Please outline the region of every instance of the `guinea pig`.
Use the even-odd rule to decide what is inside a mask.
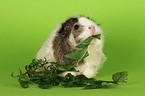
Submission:
[[[42,46],[37,54],[36,58],[39,59],[44,59],[44,57],[48,60],[52,62],[56,62],[61,65],[65,65],[68,62],[74,62],[74,60],[69,59],[63,56],[66,54],[73,52],[73,51],[78,44],[79,44],[89,37],[93,35],[101,34],[101,39],[93,39],[88,47],[88,50],[89,56],[87,57],[77,64],[76,70],[79,70],[79,72],[70,72],[74,75],[82,74],[89,78],[91,78],[95,76],[98,72],[98,71],[102,66],[106,58],[103,52],[104,37],[103,32],[101,26],[92,20],[86,17],[82,16],[74,16],[69,18],[58,26],[52,33],[50,37],[44,42],[43,46]],[[65,74],[69,72],[65,72],[65,73],[60,76],[62,76],[67,75]]]

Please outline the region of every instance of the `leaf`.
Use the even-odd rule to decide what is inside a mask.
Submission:
[[[94,38],[101,39],[101,34],[98,34],[96,35],[91,36]]]
[[[12,77],[16,77],[13,75],[13,71],[11,74]]]
[[[89,56],[87,49],[88,47],[85,48],[81,50],[75,50],[73,52],[65,55],[64,55],[66,58],[73,59],[73,60],[80,60],[80,61],[86,57]],[[81,60],[80,59],[81,59]]]
[[[117,85],[117,83],[122,82],[126,83],[127,81],[128,72],[118,72],[112,75],[113,82],[114,81]]]
[[[65,57],[70,59],[77,60],[75,63],[67,65],[64,65],[65,68],[64,68],[66,71],[72,69],[70,68],[75,67],[76,64],[81,61],[88,56],[89,56],[87,49],[87,47],[81,50],[75,51],[71,53],[64,55]],[[66,69],[66,67],[67,67],[67,68]]]
[[[19,78],[20,79],[24,81],[28,81],[28,82],[32,79],[26,75],[20,75]]]
[[[39,59],[38,62],[38,64],[41,64],[42,63],[42,59]]]
[[[83,84],[88,83],[90,79],[88,78],[84,75],[77,75],[75,78],[75,82],[76,80],[78,84]]]
[[[75,47],[77,48],[84,48],[88,47],[90,43],[93,39],[93,37],[90,37],[85,40],[80,44]]]
[[[84,48],[90,45],[90,43],[93,39],[94,38],[100,39],[101,34],[97,34],[99,35],[94,35],[90,37],[89,37],[80,44],[77,46],[75,47],[78,48]]]
[[[44,84],[46,83],[43,84],[39,84],[39,88],[46,89],[50,88],[54,85],[50,84]]]
[[[47,63],[55,64],[56,66],[57,62],[49,62]]]
[[[73,75],[70,73],[68,73],[65,77],[65,82],[73,81],[74,79],[74,75]]]
[[[14,76],[13,73],[12,71],[11,75],[14,79],[15,78],[19,76]]]
[[[62,71],[69,71],[74,67],[75,67],[76,64],[74,64],[76,63],[72,64],[69,62],[68,62],[64,65],[57,65],[57,68]]]
[[[27,81],[24,81],[20,79],[18,79],[18,81],[20,84],[22,88],[28,88],[29,86]]]
[[[47,89],[53,86],[55,82],[54,78],[52,78],[48,75],[43,75],[39,81],[38,86],[40,87],[38,88]]]
[[[20,74],[21,76],[22,72],[21,69],[19,67]]]

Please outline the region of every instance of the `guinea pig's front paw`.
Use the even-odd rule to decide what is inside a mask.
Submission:
[[[60,74],[58,74],[58,76],[63,77],[64,77],[69,73],[70,73],[75,76],[80,75],[83,73],[77,72],[67,71],[65,72],[64,72]]]
[[[88,78],[93,78],[91,77],[97,76],[95,75],[99,73],[97,71],[93,71],[93,70],[88,69],[84,71],[83,74],[84,75]]]

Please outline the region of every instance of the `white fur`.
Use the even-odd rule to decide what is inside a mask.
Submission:
[[[50,37],[45,41],[43,45],[38,52],[36,56],[37,59],[44,59],[44,57],[48,60],[53,61],[51,62],[56,62],[56,61],[53,54],[54,51],[52,47],[53,46],[52,43],[53,40],[56,35],[57,31],[59,31],[59,30],[61,27],[61,25],[58,25],[56,29],[54,29]]]
[[[91,29],[88,28],[92,25],[95,27],[95,34],[101,34],[101,38],[100,40],[96,39],[92,40],[92,41],[88,48],[89,56],[84,59],[84,64],[78,65],[79,66],[75,68],[78,69],[81,74],[83,74],[87,77],[89,78],[93,77],[98,73],[97,71],[101,68],[103,64],[106,59],[106,58],[103,52],[104,37],[103,32],[100,26],[96,26],[98,25],[94,22],[84,17],[75,16],[79,18],[79,22],[83,27],[84,25],[84,31],[78,36],[83,40],[84,40],[90,36],[91,34]],[[55,36],[57,31],[61,28],[61,25],[59,25],[52,33],[52,34],[49,39],[45,41],[45,42],[39,51],[36,57],[38,58],[36,59],[44,59],[45,56],[46,58],[47,59],[51,61],[56,62],[55,58],[54,58],[52,46],[52,41],[54,37]],[[72,33],[69,38],[69,42],[70,41],[72,46],[76,46],[76,42],[75,44],[74,39],[72,35]],[[66,73],[66,72],[62,75],[60,76],[64,76]],[[77,76],[79,73],[76,73]],[[69,71],[68,73],[70,73]],[[75,74],[74,72],[73,74]]]
[[[96,26],[98,25],[94,22],[84,17],[80,17],[79,19],[79,23],[84,26],[84,30],[82,34],[79,35],[79,39],[80,38],[84,40],[90,36],[91,34],[91,29],[88,28],[92,25],[95,27],[95,34],[101,34],[101,39],[99,40],[100,39],[96,39],[92,40],[92,41],[88,48],[89,56],[84,59],[85,63],[84,61],[84,64],[82,64],[78,65],[78,68],[76,69],[80,70],[78,71],[82,73],[89,78],[93,77],[98,73],[97,71],[102,67],[104,62],[106,59],[106,58],[103,52],[104,37],[103,32],[100,26]]]

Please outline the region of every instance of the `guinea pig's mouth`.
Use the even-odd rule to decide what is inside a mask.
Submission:
[[[79,40],[77,37],[76,42],[78,45],[80,44],[88,38],[99,34],[93,34],[89,36],[85,39],[84,39],[79,38]],[[94,40],[93,41],[97,39],[98,38],[93,38]],[[92,43],[92,42],[91,41],[91,43]]]
[[[94,35],[90,35],[89,37],[95,36],[97,34],[92,34]]]

